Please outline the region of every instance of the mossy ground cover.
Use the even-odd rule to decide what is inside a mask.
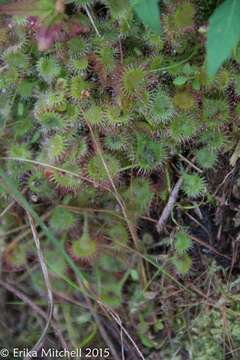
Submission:
[[[32,349],[43,336],[45,348],[82,348],[99,349],[91,354],[92,358],[126,359],[203,360],[240,359],[239,261],[240,193],[239,141],[240,105],[240,46],[234,49],[232,57],[221,66],[213,78],[208,75],[205,57],[208,19],[221,2],[192,0],[166,1],[160,2],[161,28],[158,32],[142,23],[141,12],[129,1],[104,0],[100,1],[77,0],[71,1],[22,0],[0,6],[0,140],[0,245],[1,257],[0,340],[11,351],[15,347]],[[111,355],[100,352],[109,347]],[[43,330],[48,318],[50,327]]]

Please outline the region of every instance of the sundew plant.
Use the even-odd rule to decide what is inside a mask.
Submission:
[[[13,357],[15,347],[35,351],[40,356],[42,349],[80,349],[91,359],[110,359],[219,360],[240,359],[239,263],[240,195],[240,2],[236,0],[28,0],[8,1],[0,0],[0,304],[1,342]]]

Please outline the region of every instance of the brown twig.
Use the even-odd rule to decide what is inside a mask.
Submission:
[[[5,251],[11,251],[21,240],[26,238],[27,236],[27,235],[31,233],[31,228],[30,230],[29,228],[22,232],[18,235],[6,246]],[[51,214],[52,210],[51,210],[44,214],[45,215],[41,216],[42,220],[46,220],[49,216]],[[27,227],[29,225],[24,225],[24,227]]]
[[[167,221],[177,200],[178,195],[182,184],[182,178],[180,177],[174,187],[170,195],[167,203],[157,223],[156,227],[158,232],[160,233],[163,227]]]
[[[203,246],[208,248],[210,250],[217,255],[225,258],[231,261],[232,259],[232,258],[226,255],[221,253],[212,246],[209,244],[200,239],[195,236],[190,234],[191,239]]]
[[[48,315],[37,305],[31,300],[23,293],[17,289],[15,285],[13,286],[5,281],[4,281],[0,279],[0,285],[8,291],[12,293],[30,307],[31,307],[34,312],[39,315],[46,320],[48,319]],[[68,347],[62,335],[62,334],[57,325],[52,319],[51,322],[51,326],[53,329],[57,338],[59,338],[61,345],[64,349],[67,349]]]
[[[187,163],[187,164],[198,172],[202,174],[203,172],[203,170],[202,170],[198,167],[191,161],[186,158],[181,154],[177,155],[181,158],[180,159]]]
[[[131,336],[125,328],[122,323],[121,319],[118,314],[104,304],[102,302],[98,301],[99,304],[105,312],[111,316],[118,325],[120,327],[121,335],[121,339],[123,343],[123,332],[130,341],[134,347],[138,354],[142,360],[145,360],[145,358],[135,342]]]
[[[47,268],[42,252],[39,239],[35,225],[32,218],[30,214],[26,211],[30,225],[32,232],[34,241],[36,246],[38,259],[42,272],[46,287],[47,291],[48,301],[48,311],[47,320],[44,328],[41,335],[36,343],[33,347],[31,351],[38,351],[41,347],[42,346],[50,325],[53,313],[53,295],[52,293],[50,281]],[[26,359],[30,358],[27,355]]]
[[[105,329],[102,325],[100,320],[89,298],[85,293],[83,290],[83,295],[90,312],[96,323],[98,327],[98,329],[104,341],[111,351],[111,354],[114,360],[120,360],[120,359],[114,346]],[[83,288],[83,285],[79,279],[77,279],[78,284],[81,289]]]
[[[0,218],[2,217],[15,205],[16,201],[15,199],[8,205],[7,206],[0,214]],[[23,194],[26,192],[27,188],[26,187],[20,192]]]

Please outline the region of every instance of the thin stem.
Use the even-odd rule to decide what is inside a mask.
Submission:
[[[107,175],[111,184],[115,197],[122,211],[125,220],[128,227],[134,243],[134,244],[137,250],[138,248],[138,238],[136,230],[134,226],[131,222],[128,216],[126,207],[123,200],[119,194],[116,187],[112,177],[105,160],[102,151],[101,147],[95,136],[94,132],[91,126],[87,121],[85,118],[85,120],[88,126],[93,140],[96,147],[98,153],[100,157]],[[141,259],[140,267],[143,284],[146,284],[146,276],[143,263]]]
[[[133,169],[139,166],[136,164],[132,164],[127,166],[126,166],[122,168],[120,168],[118,172],[122,172],[130,169]]]
[[[92,15],[91,14],[90,10],[89,10],[87,5],[84,7],[87,14],[94,29],[96,33],[99,37],[101,37],[100,32],[99,32],[95,23]]]
[[[181,61],[178,62],[178,63],[170,65],[156,69],[150,70],[149,72],[165,71],[167,70],[174,69],[174,68],[179,66],[187,62],[196,54],[198,49],[196,47],[195,50],[189,55],[190,56],[186,58]]]
[[[200,173],[204,173],[202,172],[204,171],[199,168],[192,162],[186,158],[181,154],[179,154],[179,156],[181,159],[182,160],[188,164],[189,166],[193,168]]]
[[[95,187],[96,185],[96,183],[92,180],[88,178],[65,169],[51,165],[49,164],[34,160],[21,158],[17,157],[1,157],[0,159],[6,160],[10,160],[17,161],[25,162],[41,166],[49,168],[54,170],[57,171],[73,176],[90,183],[94,184]],[[108,189],[103,188],[106,190]]]
[[[31,216],[28,211],[26,211],[32,232],[34,241],[36,246],[38,259],[39,260],[40,268],[41,268],[47,291],[48,299],[48,314],[46,323],[41,335],[35,345],[33,346],[32,351],[38,351],[41,347],[47,334],[51,321],[53,314],[53,297],[50,280],[47,267],[41,248],[38,234],[33,220]],[[30,358],[27,355],[26,359]]]

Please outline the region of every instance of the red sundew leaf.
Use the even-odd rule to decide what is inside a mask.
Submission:
[[[36,38],[38,45],[39,52],[40,51],[45,51],[49,49],[53,44],[56,40],[60,40],[61,31],[62,27],[61,24],[57,24],[50,27],[40,26],[39,26],[36,31]]]

